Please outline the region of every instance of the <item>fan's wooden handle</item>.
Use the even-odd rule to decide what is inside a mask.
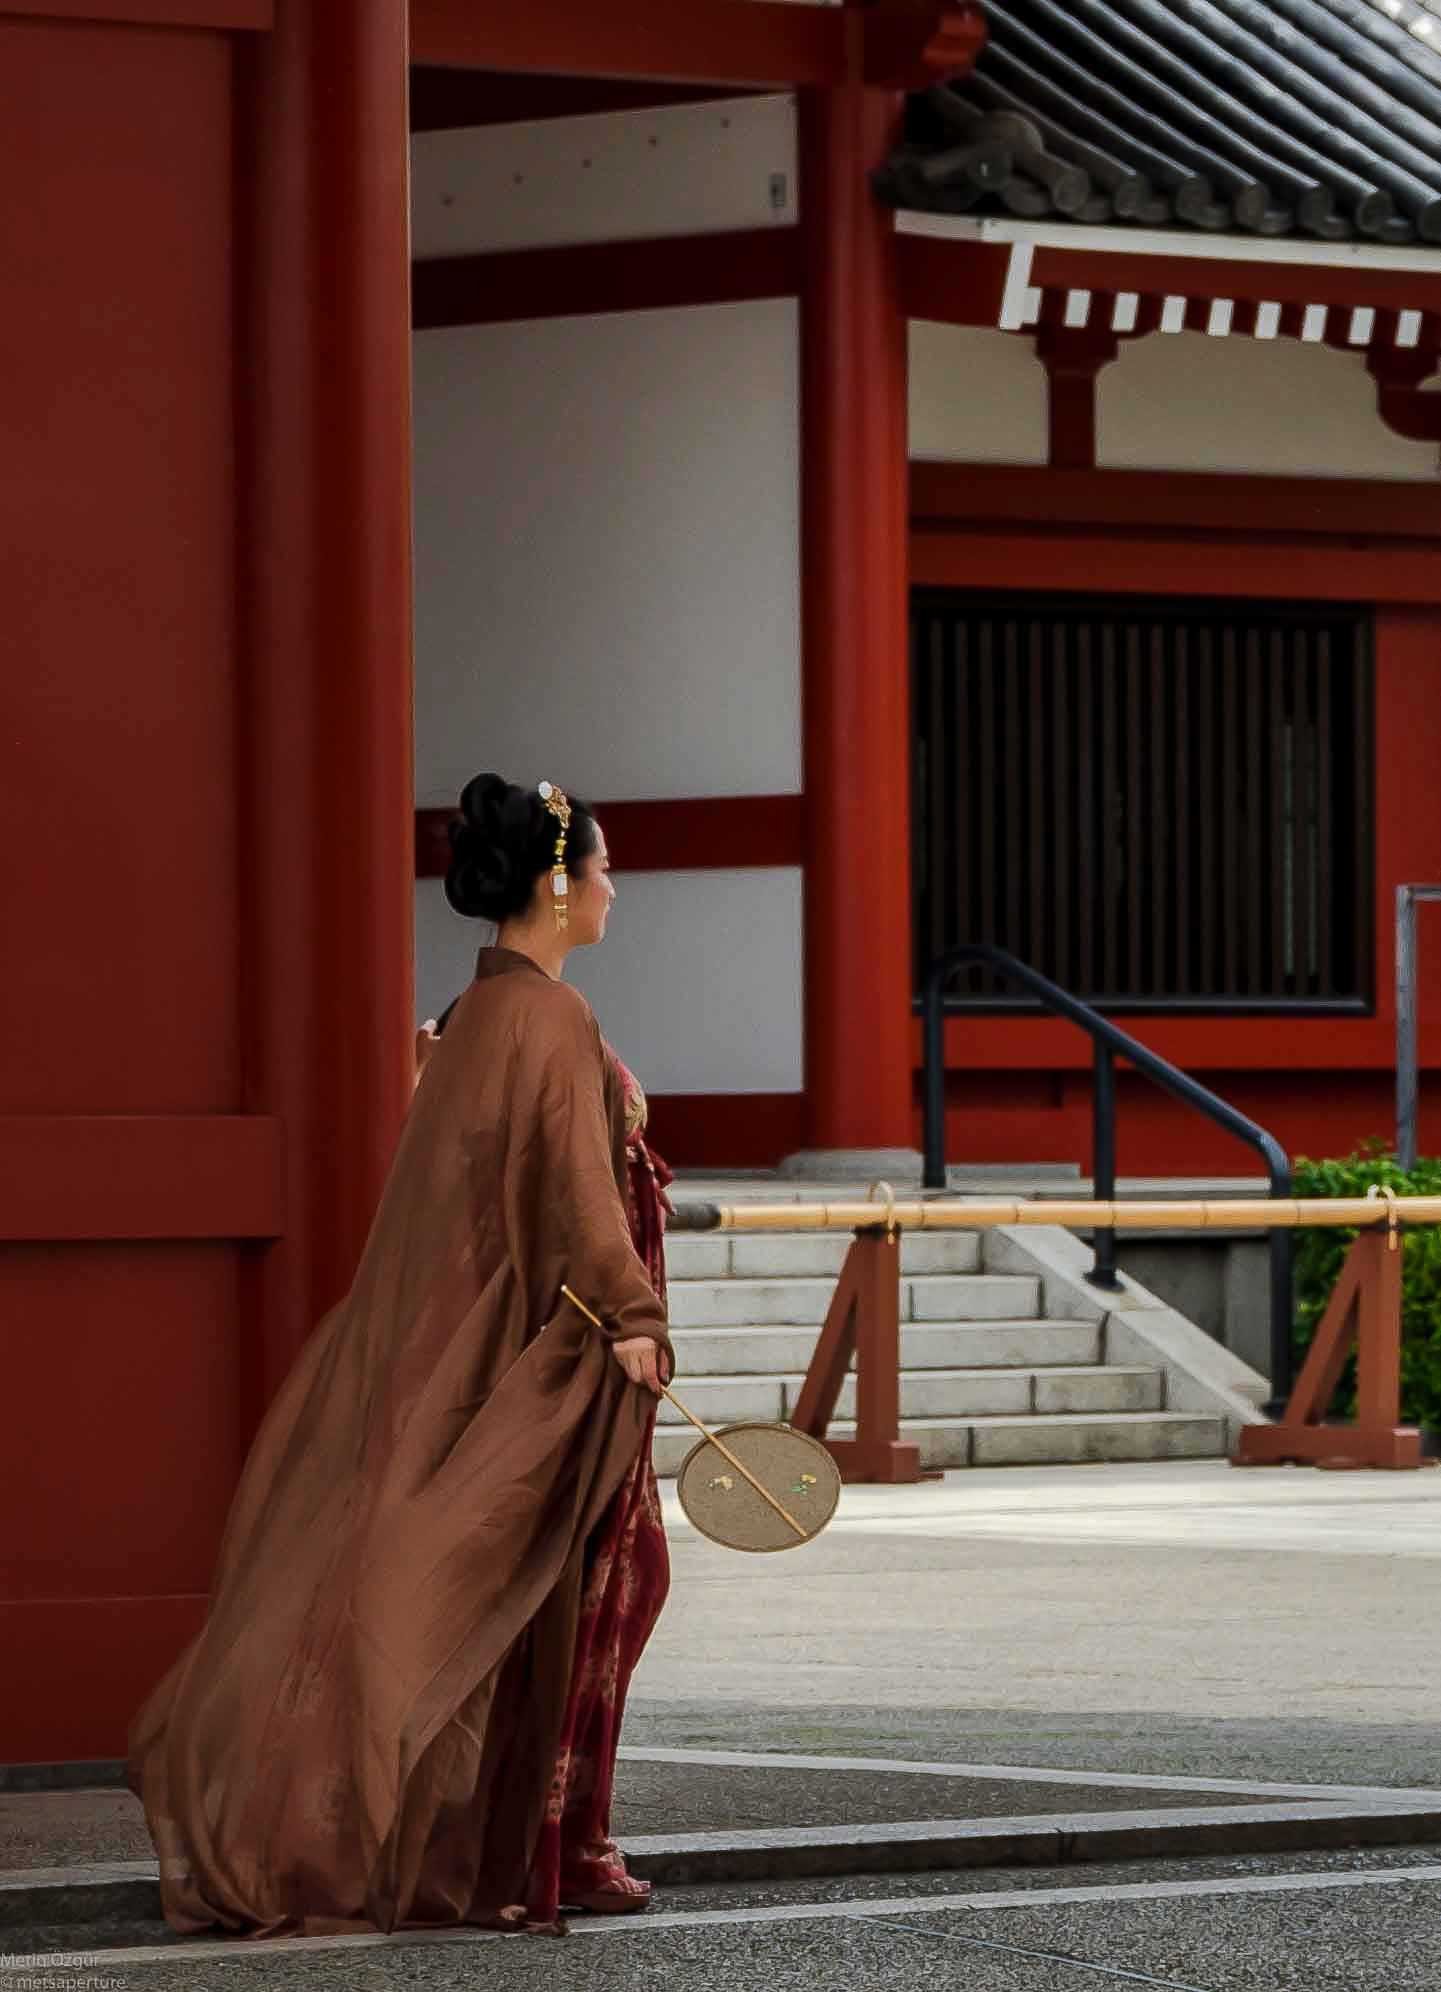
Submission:
[[[809,1540],[809,1532],[769,1491],[719,1438],[709,1430],[664,1383],[661,1392],[715,1449],[786,1522],[801,1540]],[[604,1322],[564,1283],[560,1291],[592,1324],[603,1331]]]

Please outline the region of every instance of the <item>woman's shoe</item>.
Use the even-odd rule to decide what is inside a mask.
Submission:
[[[562,1891],[563,1908],[594,1915],[621,1915],[642,1913],[651,1906],[652,1888],[649,1882],[626,1876],[597,1889],[572,1895]]]

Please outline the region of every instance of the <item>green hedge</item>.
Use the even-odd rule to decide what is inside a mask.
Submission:
[[[1402,1383],[1402,1421],[1441,1429],[1441,1227],[1427,1227],[1408,1232],[1404,1241]],[[1441,1196],[1441,1158],[1423,1159],[1408,1173],[1376,1146],[1340,1160],[1300,1161],[1295,1166],[1295,1193],[1300,1197],[1362,1197],[1372,1185],[1387,1186],[1400,1194]],[[1355,1232],[1335,1229],[1298,1232],[1295,1267],[1295,1343],[1298,1353],[1306,1350],[1320,1320]],[[1350,1416],[1354,1411],[1354,1362],[1349,1365],[1333,1406],[1333,1416]]]

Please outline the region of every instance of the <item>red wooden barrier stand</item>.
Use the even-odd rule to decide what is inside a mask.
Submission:
[[[1393,1214],[1387,1232],[1375,1230],[1359,1233],[1348,1255],[1282,1419],[1275,1424],[1243,1427],[1233,1465],[1312,1464],[1323,1467],[1417,1468],[1430,1463],[1422,1457],[1420,1431],[1399,1424],[1402,1270],[1399,1230]],[[1353,1345],[1358,1353],[1358,1412],[1353,1424],[1323,1422]]]
[[[815,1349],[791,1425],[825,1444],[839,1467],[843,1481],[892,1484],[916,1482],[924,1478],[917,1444],[900,1441],[900,1229],[883,1224],[857,1229]],[[832,1440],[826,1435],[854,1354],[857,1367],[856,1437]]]

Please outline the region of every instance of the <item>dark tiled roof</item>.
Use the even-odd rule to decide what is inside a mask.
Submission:
[[[905,142],[876,177],[877,192],[895,205],[951,214],[978,213],[1318,238],[1441,243],[1441,0],[984,0],[989,39],[974,73],[911,101]]]

